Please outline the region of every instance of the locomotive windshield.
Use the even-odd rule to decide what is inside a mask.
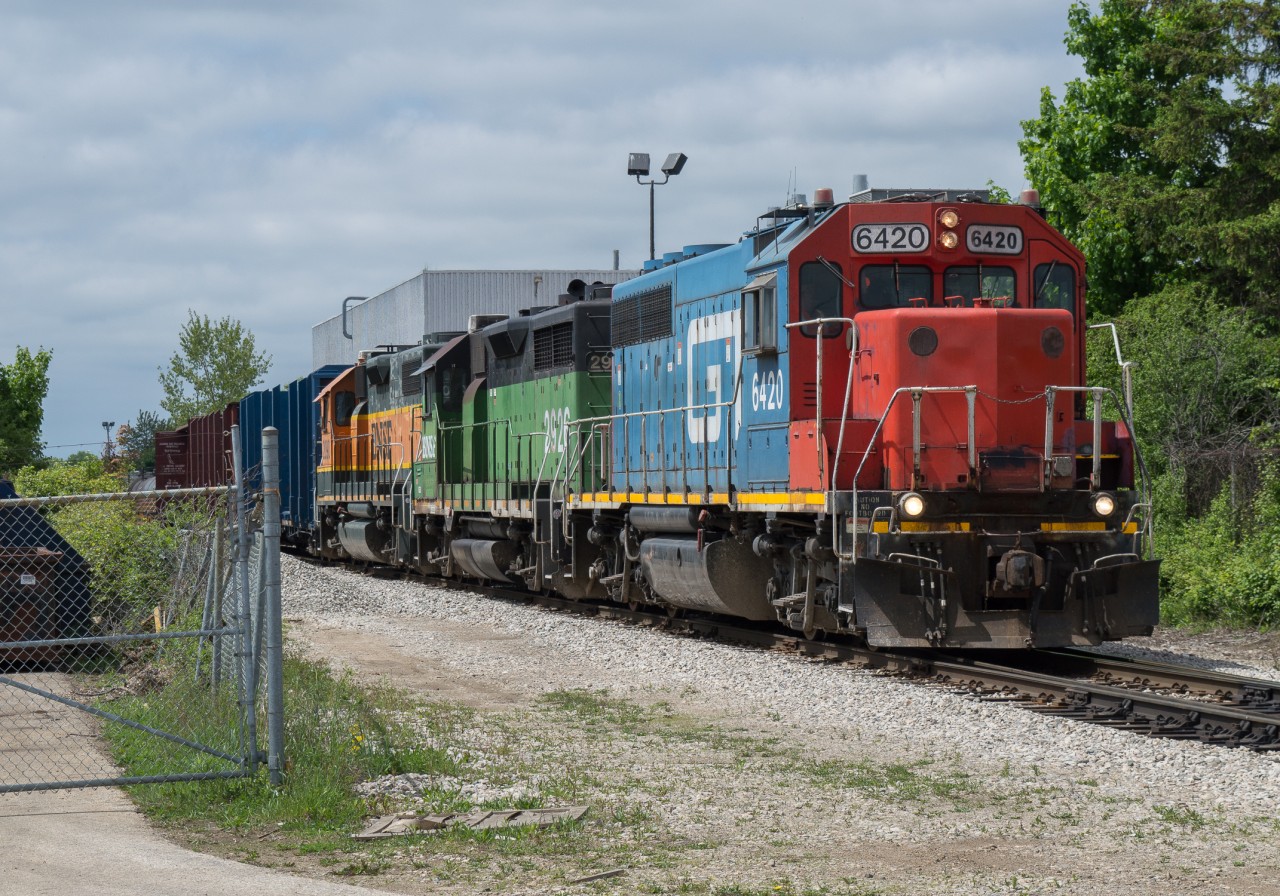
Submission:
[[[928,267],[911,265],[867,265],[862,268],[859,280],[860,288],[860,303],[863,308],[876,309],[908,306],[911,298],[923,298],[931,305],[933,296],[933,273]]]
[[[1012,268],[1000,266],[958,266],[948,268],[944,275],[944,296],[963,296],[965,306],[970,306],[975,298],[1016,297],[1016,278]]]

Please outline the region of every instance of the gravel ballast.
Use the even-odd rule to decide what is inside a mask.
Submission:
[[[855,893],[1237,893],[1280,894],[1280,756],[1141,737],[839,666],[525,606],[463,592],[300,563],[285,557],[284,608],[289,639],[335,664],[433,700],[447,700],[475,708],[474,750],[529,749],[530,730],[554,736],[563,763],[574,763],[617,799],[644,810],[646,843],[630,842],[617,861],[625,874],[589,885],[600,892]],[[701,731],[696,738],[655,737],[641,727],[623,730],[601,751],[597,734],[546,722],[546,696],[581,690],[652,707]],[[1191,637],[1165,632],[1114,649],[1278,679],[1275,638],[1214,634]],[[525,881],[500,864],[444,880],[428,854],[412,869],[367,884],[407,892],[582,892],[574,868],[530,870]],[[539,780],[493,790],[485,781],[392,780],[366,783],[367,792],[411,796],[427,786],[456,786],[475,802],[539,793]],[[630,837],[625,826],[607,828],[608,836]]]

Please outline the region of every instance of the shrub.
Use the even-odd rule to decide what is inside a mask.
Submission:
[[[1280,519],[1280,463],[1273,462],[1263,470],[1260,488],[1243,508],[1234,500],[1229,486],[1222,489],[1206,514],[1171,527],[1157,536],[1157,546],[1164,559],[1161,576],[1163,617],[1166,623],[1201,625],[1215,624],[1242,627],[1272,627],[1280,625]]]

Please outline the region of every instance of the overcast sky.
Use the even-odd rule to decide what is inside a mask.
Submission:
[[[734,241],[765,208],[824,185],[847,196],[855,174],[866,173],[873,186],[1026,186],[1017,146],[1021,120],[1036,116],[1042,86],[1055,91],[1081,70],[1062,44],[1069,0],[863,0],[611,3],[384,0],[165,0],[0,0],[0,361],[11,362],[17,344],[54,351],[43,436],[51,456],[101,447],[104,419],[122,423],[159,406],[157,371],[174,351],[188,312],[240,319],[274,360],[267,384],[290,380],[310,369],[310,328],[339,312],[343,296],[381,293],[425,268],[607,268],[619,248],[623,267],[638,266],[648,255],[647,190],[624,174],[628,151],[688,154],[687,168],[657,193],[658,253],[694,243]]]

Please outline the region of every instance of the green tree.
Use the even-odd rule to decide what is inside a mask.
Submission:
[[[0,364],[0,471],[11,471],[39,460],[44,449],[39,437],[43,416],[43,403],[49,386],[48,371],[52,352],[42,348],[33,355],[26,347],[17,347],[15,361],[8,365]]]
[[[1163,508],[1166,520],[1205,512],[1224,485],[1231,485],[1238,499],[1255,491],[1259,480],[1259,437],[1265,438],[1280,419],[1280,339],[1268,332],[1248,309],[1226,306],[1215,300],[1210,291],[1199,284],[1183,284],[1134,300],[1116,323],[1127,359],[1135,362],[1136,430],[1153,474],[1172,477],[1169,484],[1174,503]],[[1110,335],[1090,339],[1089,367],[1094,384],[1120,388]]]
[[[271,362],[270,356],[256,352],[254,336],[239,323],[228,316],[216,321],[191,311],[179,335],[179,350],[172,355],[167,369],[160,368],[159,381],[164,393],[160,404],[174,422],[180,424],[194,417],[209,413],[243,397],[254,386],[262,382]]]
[[[180,552],[183,525],[204,515],[202,510],[193,514],[194,505],[178,502],[140,514],[138,506],[129,501],[103,501],[54,506],[46,511],[48,520],[90,565],[95,615],[102,617],[105,628],[121,623],[135,632],[137,623],[172,587],[173,565]],[[77,462],[55,460],[45,469],[26,467],[16,472],[13,483],[18,493],[28,497],[116,493],[124,490],[123,476],[112,472],[100,457],[90,455]]]
[[[1039,190],[1051,221],[1082,248],[1089,260],[1092,308],[1115,314],[1130,298],[1152,294],[1171,284],[1194,282],[1210,287],[1223,302],[1249,304],[1273,316],[1280,306],[1275,287],[1280,278],[1280,150],[1280,5],[1273,0],[1101,0],[1095,13],[1087,3],[1075,3],[1069,11],[1066,47],[1083,60],[1086,78],[1070,81],[1059,104],[1047,87],[1042,91],[1040,117],[1023,123],[1022,152],[1031,184]]]
[[[122,457],[131,469],[149,470],[154,468],[155,458],[155,433],[166,428],[167,421],[155,412],[140,410],[134,421],[125,423],[119,428],[116,439]]]
[[[46,467],[38,468],[30,466],[17,470],[13,477],[13,484],[16,491],[24,497],[39,497],[118,492],[122,490],[122,482],[120,477],[108,471],[101,457],[88,452],[79,452],[66,460],[54,460]],[[60,508],[54,512],[59,513],[67,508]]]

